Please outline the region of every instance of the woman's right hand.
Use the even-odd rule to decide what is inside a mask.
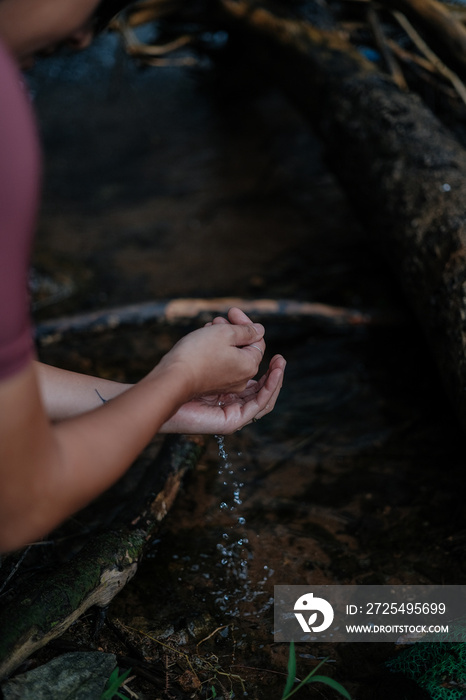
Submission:
[[[260,324],[215,323],[190,333],[179,341],[164,357],[153,372],[174,367],[184,376],[189,397],[214,393],[243,392],[248,382],[257,374],[264,350],[264,327]]]

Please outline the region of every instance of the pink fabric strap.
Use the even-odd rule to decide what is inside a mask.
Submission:
[[[33,355],[32,331],[29,310],[28,280],[29,260],[38,207],[40,172],[40,155],[35,123],[28,97],[18,69],[4,46],[0,42],[0,378],[10,376],[25,367]]]

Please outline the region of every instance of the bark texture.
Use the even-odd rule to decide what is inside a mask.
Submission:
[[[402,92],[391,79],[381,74],[335,31],[322,31],[302,21],[275,15],[267,9],[225,0],[221,4],[233,30],[239,33],[244,48],[250,50],[251,62],[276,81],[307,118],[322,140],[327,160],[366,227],[371,245],[390,262],[423,328],[463,428],[466,424],[466,151],[415,94]]]

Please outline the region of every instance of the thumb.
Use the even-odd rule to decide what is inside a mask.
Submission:
[[[246,346],[258,341],[264,337],[265,329],[263,325],[255,322],[254,324],[244,324],[231,326],[234,330],[234,344],[239,347]]]

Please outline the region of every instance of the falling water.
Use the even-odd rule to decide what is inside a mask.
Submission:
[[[221,435],[216,435],[220,460],[218,471],[220,482],[223,488],[220,509],[229,516],[230,524],[223,532],[221,541],[217,545],[217,550],[220,558],[217,567],[223,567],[225,574],[218,579],[225,584],[223,590],[214,591],[215,601],[222,611],[230,615],[240,615],[239,606],[241,602],[249,602],[265,594],[261,587],[273,572],[266,567],[265,577],[258,585],[258,590],[252,590],[249,576],[248,563],[252,555],[247,546],[249,541],[247,536],[246,521],[242,507],[243,502],[241,490],[244,486],[244,482],[240,481],[237,476],[238,468],[235,468],[225,447],[225,437]],[[269,607],[273,600],[267,600],[255,614],[259,614]],[[242,616],[249,616],[250,612],[243,612]],[[242,453],[237,453],[239,459]]]
[[[216,435],[220,460],[218,473],[222,487],[222,498],[219,508],[229,516],[230,524],[223,532],[221,541],[217,545],[217,550],[220,558],[217,566],[224,567],[224,575],[219,579],[227,584],[228,593],[224,590],[215,592],[216,602],[222,611],[233,615],[238,614],[237,604],[244,596],[248,587],[248,553],[245,547],[248,543],[245,527],[246,521],[241,512],[242,499],[241,492],[244,483],[238,480],[232,463],[225,447],[225,438],[221,435]],[[230,590],[231,584],[235,584],[235,588]]]

